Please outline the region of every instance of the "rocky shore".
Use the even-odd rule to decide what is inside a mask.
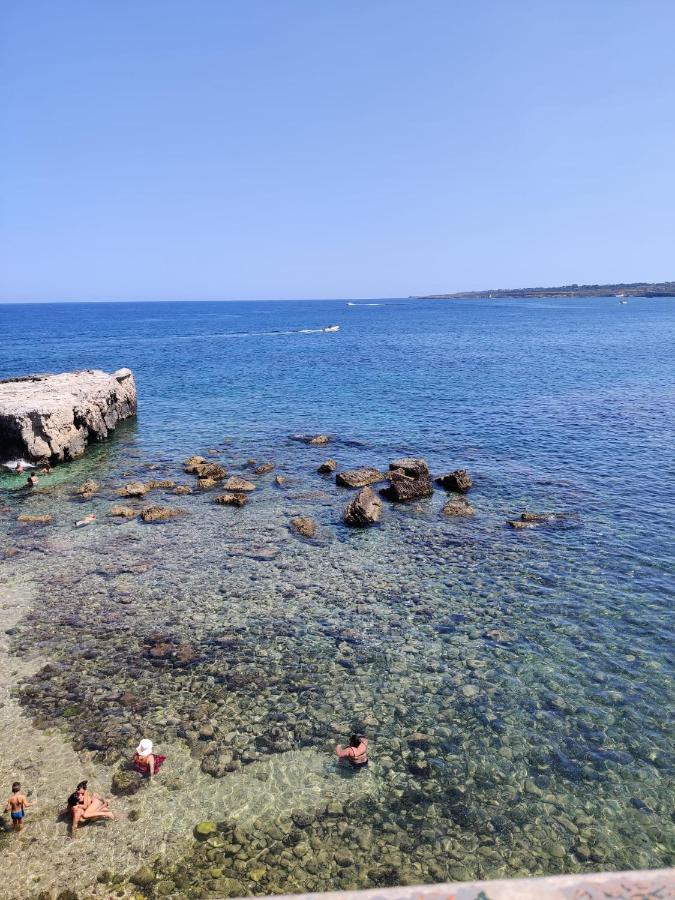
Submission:
[[[74,459],[82,455],[90,442],[104,440],[119,422],[135,414],[137,407],[136,387],[132,372],[125,367],[111,374],[98,370],[89,370],[55,374],[32,375],[0,381],[0,462],[17,458],[34,462],[60,462]]]

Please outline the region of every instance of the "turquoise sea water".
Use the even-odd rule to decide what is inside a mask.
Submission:
[[[530,301],[219,303],[30,305],[0,306],[0,376],[81,368],[133,368],[139,392],[139,417],[78,461],[43,479],[40,492],[27,495],[14,475],[0,476],[4,509],[0,534],[12,551],[3,562],[3,578],[32,578],[43,598],[24,619],[17,638],[57,666],[21,685],[21,702],[40,727],[63,730],[78,750],[115,767],[129,743],[149,728],[159,742],[185,747],[214,792],[238,779],[270,760],[291,770],[296,749],[310,752],[324,779],[312,812],[294,807],[284,791],[258,818],[223,809],[217,838],[184,845],[162,864],[163,895],[207,896],[533,873],[672,865],[672,642],[675,407],[675,304],[671,299]],[[330,455],[343,467],[380,466],[401,455],[424,456],[434,473],[464,467],[473,474],[473,518],[448,520],[440,513],[446,495],[387,509],[379,528],[351,533],[341,523],[341,511],[351,494],[315,470]],[[193,480],[181,471],[184,457],[210,449],[230,471],[250,476],[249,459],[276,463],[243,510],[216,507],[209,493],[152,498],[183,508],[188,515],[158,527],[106,516],[124,477]],[[347,796],[329,750],[355,728],[371,739],[373,764]],[[516,533],[505,524],[525,510],[566,514],[554,522]],[[288,520],[299,513],[318,520],[317,540],[301,541],[288,530]],[[55,521],[41,529],[16,523],[16,511],[50,512]],[[86,476],[97,479],[102,489],[86,506],[71,493]],[[187,664],[151,655],[158,645],[192,648]],[[332,436],[328,447],[307,447],[288,436],[321,431]],[[99,516],[94,527],[74,530],[75,519],[92,510]],[[370,837],[357,842],[352,823],[366,820]],[[144,699],[127,707],[118,698],[127,691]],[[239,821],[249,830],[235,840],[228,829]]]

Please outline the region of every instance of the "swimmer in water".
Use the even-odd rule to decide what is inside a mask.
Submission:
[[[368,756],[367,754],[368,742],[364,737],[357,735],[351,735],[349,746],[343,748],[339,743],[336,747],[336,754],[340,761],[345,760],[355,769],[365,768],[368,764]]]
[[[82,519],[77,521],[76,523],[76,527],[85,526],[92,523],[96,521],[96,514],[89,514]]]
[[[21,790],[21,784],[15,781],[12,786],[12,792],[6,804],[5,811],[10,811],[12,825],[12,829],[18,832],[22,831],[23,827],[26,809],[30,806],[36,805],[35,802],[29,802]]]

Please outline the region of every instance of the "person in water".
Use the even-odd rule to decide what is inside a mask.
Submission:
[[[12,785],[12,792],[5,807],[5,812],[9,811],[11,816],[12,829],[18,832],[22,830],[23,827],[26,809],[30,806],[36,805],[35,802],[29,802],[21,790],[21,784],[15,781]]]
[[[107,802],[97,794],[89,792],[87,787],[88,781],[81,781],[75,791],[68,797],[68,811],[71,817],[72,834],[76,831],[80,823],[93,819],[100,818],[115,819],[114,814],[109,810]]]
[[[146,739],[142,739],[136,749],[134,755],[134,768],[142,774],[151,779],[156,775],[166,758],[167,757],[154,753],[152,740]]]
[[[32,474],[28,476],[26,482],[27,486],[32,488],[37,486],[39,482],[36,474]]]
[[[368,742],[364,737],[356,735],[351,735],[349,746],[343,748],[339,743],[336,747],[336,754],[340,760],[345,760],[354,768],[359,769],[368,765],[368,756],[367,754]]]

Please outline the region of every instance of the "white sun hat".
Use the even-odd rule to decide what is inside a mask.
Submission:
[[[148,739],[142,739],[136,749],[136,753],[142,756],[147,756],[152,754],[153,748],[153,742]]]

